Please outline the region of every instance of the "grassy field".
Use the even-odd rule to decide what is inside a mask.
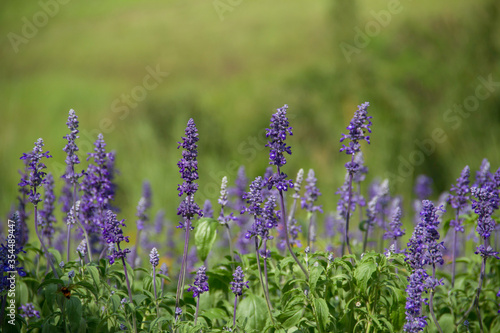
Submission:
[[[47,167],[57,177],[63,173],[66,120],[69,108],[75,109],[80,121],[82,154],[88,152],[98,133],[102,131],[109,148],[117,151],[117,166],[120,171],[117,201],[129,226],[133,226],[135,209],[143,179],[153,181],[154,209],[165,208],[170,219],[176,219],[178,173],[176,163],[181,154],[176,148],[188,119],[193,116],[199,130],[200,204],[207,198],[216,202],[221,176],[234,180],[237,166],[246,165],[250,178],[262,173],[267,165],[267,151],[263,146],[263,132],[274,109],[288,103],[294,135],[290,140],[293,152],[285,171],[294,177],[299,168],[314,168],[323,194],[321,201],[327,211],[336,209],[337,196],[333,195],[344,179],[346,156],[338,152],[340,137],[358,104],[370,100],[373,119],[372,145],[362,147],[370,171],[368,182],[376,177],[391,177],[391,193],[409,194],[417,174],[425,173],[435,179],[435,197],[449,187],[467,163],[475,172],[484,156],[489,159],[494,170],[500,165],[498,132],[500,128],[500,87],[493,85],[489,95],[465,116],[448,112],[456,104],[463,104],[469,96],[474,96],[482,78],[500,82],[500,5],[495,1],[402,1],[386,26],[378,25],[380,29],[348,62],[340,46],[342,42],[354,45],[355,27],[365,32],[368,22],[378,24],[373,13],[390,10],[388,1],[235,1],[221,14],[216,4],[229,1],[123,1],[91,2],[74,0],[58,7],[57,13],[38,28],[35,36],[14,48],[8,36],[12,32],[22,37],[23,26],[44,9],[36,2],[3,2],[0,6],[0,93],[3,106],[0,112],[0,213],[5,216],[15,201],[21,154],[32,149],[35,140],[41,136],[54,157]],[[154,89],[146,89],[146,96],[127,105],[124,99],[144,84],[144,79],[154,69],[163,73]],[[402,174],[403,163],[422,151],[424,159]],[[428,155],[419,143],[430,141],[436,129],[441,129],[441,141],[427,147]]]

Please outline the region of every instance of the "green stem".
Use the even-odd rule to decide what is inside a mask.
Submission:
[[[283,192],[280,190],[279,192],[281,208],[281,219],[284,226],[285,238],[287,246],[288,249],[290,253],[295,261],[299,266],[304,273],[306,277],[307,281],[309,279],[309,275],[307,271],[300,262],[293,251],[290,244],[289,240],[288,229],[286,221],[286,215],[284,201]],[[278,174],[279,172],[279,167],[278,169]]]
[[[275,324],[272,314],[270,302],[268,294],[266,293],[266,289],[264,285],[262,273],[262,270],[260,264],[260,257],[258,251],[259,246],[258,245],[258,240],[256,236],[255,239],[255,243],[256,255],[257,263],[260,279],[261,284],[266,301],[266,303],[271,321],[274,326]]]

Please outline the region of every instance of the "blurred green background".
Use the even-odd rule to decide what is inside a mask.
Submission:
[[[409,208],[414,179],[423,172],[434,179],[434,197],[451,185],[467,163],[474,173],[486,156],[495,171],[500,164],[498,133],[500,129],[500,4],[497,0],[399,1],[299,1],[295,0],[257,1],[234,0],[198,1],[121,0],[95,1],[37,1],[1,1],[0,6],[0,120],[0,213],[5,216],[16,199],[21,153],[32,150],[35,139],[42,137],[54,158],[48,162],[48,169],[58,177],[64,172],[66,122],[69,108],[73,108],[79,117],[81,133],[80,146],[82,155],[87,153],[99,132],[103,133],[109,148],[117,151],[117,166],[119,170],[117,202],[128,225],[133,227],[143,179],[150,179],[153,190],[153,212],[164,207],[169,218],[176,221],[177,189],[180,178],[176,163],[182,154],[176,148],[188,119],[193,117],[199,129],[200,206],[207,197],[216,204],[221,177],[227,175],[233,183],[238,165],[245,165],[250,179],[263,173],[268,164],[264,132],[275,109],[287,103],[294,136],[288,139],[293,151],[285,170],[293,178],[299,168],[314,168],[322,194],[321,201],[327,211],[336,209],[336,190],[343,182],[348,157],[339,151],[339,140],[359,103],[369,101],[373,123],[372,144],[363,146],[370,181],[376,176],[391,179],[391,193],[405,195],[405,206]],[[151,70],[162,72],[154,89],[154,81],[143,82]],[[472,111],[453,112],[453,106],[465,104]],[[430,143],[436,129],[440,140]],[[491,81],[486,87],[481,80]]]

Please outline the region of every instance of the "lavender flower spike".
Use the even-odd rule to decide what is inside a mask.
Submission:
[[[288,119],[286,115],[288,107],[288,105],[285,105],[277,110],[278,111],[271,116],[270,126],[266,131],[266,136],[268,139],[266,146],[270,148],[270,152],[269,157],[271,165],[276,165],[277,171],[270,178],[266,180],[268,188],[270,191],[274,186],[279,192],[281,211],[281,222],[284,227],[285,239],[289,251],[292,256],[304,273],[307,279],[310,277],[307,271],[300,262],[292,250],[289,240],[286,211],[284,201],[283,192],[294,186],[292,179],[287,179],[287,175],[279,169],[286,164],[285,152],[291,156],[291,147],[286,144],[285,142],[287,135],[293,135],[292,129],[289,125]]]
[[[239,265],[233,274],[233,282],[230,282],[231,287],[230,288],[231,290],[235,295],[234,311],[233,318],[233,326],[236,326],[236,313],[237,303],[238,297],[242,296],[244,291],[244,287],[249,288],[248,283],[250,282],[248,281],[244,282],[244,274],[242,269]]]
[[[315,230],[314,212],[319,211],[317,212],[323,213],[321,205],[314,205],[321,193],[316,186],[317,180],[313,169],[309,169],[308,175],[306,179],[305,192],[304,197],[301,198],[301,205],[302,209],[306,209],[308,212],[309,221],[308,238],[308,246],[312,246],[312,244],[315,240],[313,234],[313,230]]]
[[[349,146],[342,144],[340,152],[345,151],[347,155],[351,155],[351,161],[345,164],[345,166],[348,172],[347,191],[347,210],[345,228],[344,243],[347,247],[349,254],[352,253],[349,240],[349,226],[350,212],[352,193],[352,184],[354,175],[360,172],[360,165],[355,162],[355,154],[359,152],[361,147],[360,142],[364,140],[370,143],[370,138],[366,132],[371,133],[371,127],[372,123],[371,121],[372,117],[367,115],[367,109],[370,103],[366,102],[358,106],[358,110],[355,113],[347,129],[350,133],[346,134],[342,134],[340,141],[342,143],[345,139],[349,139]]]
[[[372,117],[367,115],[367,109],[369,106],[369,102],[366,102],[358,106],[358,109],[355,113],[348,127],[346,128],[349,132],[349,134],[342,134],[340,142],[342,142],[346,139],[350,139],[349,146],[342,145],[340,152],[345,151],[347,155],[352,155],[360,151],[360,141],[366,140],[370,144],[370,137],[366,135],[365,136],[366,132],[371,133],[371,127],[372,123],[371,121]]]
[[[156,248],[154,247],[151,251],[149,256],[150,258],[150,262],[153,267],[157,267],[159,263],[159,254]]]
[[[442,265],[444,262],[442,254],[444,247],[443,243],[438,241],[440,236],[438,230],[439,221],[438,210],[442,210],[442,208],[436,208],[429,199],[422,202],[421,220],[417,225],[409,241],[405,260],[413,271],[408,278],[409,283],[407,289],[408,296],[406,306],[406,323],[403,329],[407,332],[419,332],[427,325],[426,318],[422,313],[422,293],[430,288],[430,294],[429,307],[432,318],[440,332],[442,331],[435,317],[433,309],[433,302],[434,288],[443,283],[435,278],[435,270],[436,264]],[[425,268],[426,263],[432,266],[432,276],[428,275]]]
[[[188,287],[188,292],[193,292],[193,297],[196,298],[196,307],[195,320],[195,324],[196,326],[199,309],[199,296],[205,292],[209,291],[208,278],[206,275],[206,268],[205,266],[201,266],[198,270],[195,278],[194,285],[190,285],[189,289]]]
[[[48,251],[38,231],[38,204],[41,200],[41,195],[38,191],[38,189],[42,184],[46,184],[47,180],[45,178],[46,174],[43,170],[47,167],[42,161],[42,157],[48,158],[52,157],[48,151],[43,153],[43,145],[44,147],[43,139],[39,138],[36,142],[32,152],[28,153],[23,153],[21,160],[28,160],[28,170],[30,170],[30,174],[28,178],[22,177],[19,187],[30,186],[29,195],[29,200],[34,206],[35,231],[40,242],[44,253],[51,268],[56,278],[59,278],[56,270],[53,264],[51,255]]]
[[[198,171],[197,151],[198,131],[193,119],[189,119],[185,132],[185,137],[183,137],[177,148],[183,148],[181,160],[177,164],[183,180],[182,184],[178,185],[179,196],[186,194],[185,199],[181,201],[176,214],[182,217],[179,227],[185,230],[185,236],[183,256],[177,289],[176,298],[176,308],[179,308],[179,302],[183,292],[187,261],[187,257],[189,249],[189,232],[193,229],[191,222],[195,215],[203,216],[201,209],[194,201],[194,195],[198,188],[198,184],[194,182],[199,178]],[[176,314],[176,321],[178,317]]]
[[[459,218],[460,212],[466,208],[468,203],[470,190],[469,187],[470,179],[469,181],[470,174],[470,170],[469,166],[465,166],[460,176],[457,180],[456,184],[452,185],[450,192],[455,192],[455,194],[449,194],[448,201],[451,205],[456,211],[455,219],[450,222],[450,226],[454,227],[453,234],[452,266],[452,278],[451,282],[453,288],[454,287],[456,267],[456,254],[457,232],[464,232],[464,228],[462,224],[462,220]]]

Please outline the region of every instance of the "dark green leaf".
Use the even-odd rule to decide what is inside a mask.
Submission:
[[[80,322],[82,318],[82,306],[79,298],[73,296],[68,300],[66,301],[65,306],[67,315],[71,328],[72,332],[77,330],[80,326]]]

